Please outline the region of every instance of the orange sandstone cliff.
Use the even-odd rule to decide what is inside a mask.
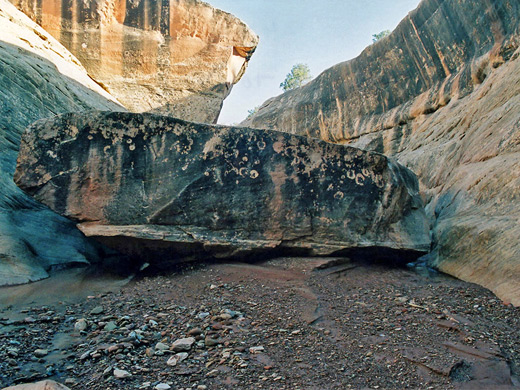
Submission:
[[[516,0],[467,1],[463,0],[425,0],[399,24],[391,35],[370,46],[357,58],[334,66],[303,87],[283,94],[264,103],[255,115],[244,123],[254,127],[280,130],[373,150],[394,156],[418,175],[430,218],[433,245],[427,262],[443,271],[465,280],[475,282],[489,288],[505,300],[520,306],[520,107],[520,3]]]
[[[130,111],[159,113],[197,122],[216,122],[224,100],[235,83],[239,81],[258,43],[258,38],[252,30],[236,17],[198,0],[168,0],[162,1],[140,0],[106,0],[98,1],[76,0],[10,0],[21,10],[48,31],[76,56],[94,79],[99,82]]]

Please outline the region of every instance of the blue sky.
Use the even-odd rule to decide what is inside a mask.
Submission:
[[[269,98],[278,95],[282,92],[279,85],[295,63],[308,64],[314,77],[334,64],[354,58],[367,46],[372,43],[372,35],[383,30],[393,30],[402,18],[419,4],[419,0],[375,0],[369,1],[345,0],[206,0],[213,6],[234,14],[250,26],[260,37],[260,43],[250,62],[249,67],[241,81],[234,87],[229,97],[225,100],[219,123],[230,124],[239,122],[245,118],[248,110],[259,105]]]

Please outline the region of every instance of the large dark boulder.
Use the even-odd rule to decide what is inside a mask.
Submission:
[[[279,132],[198,124],[156,115],[106,112],[93,112],[88,114],[68,114],[34,123],[23,136],[15,179],[17,186],[61,215],[74,219],[85,234],[132,255],[147,256],[148,260],[211,257],[240,257],[269,252],[320,255],[343,254],[409,261],[429,250],[429,233],[414,174],[383,155]]]

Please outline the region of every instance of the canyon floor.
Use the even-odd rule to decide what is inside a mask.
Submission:
[[[72,389],[287,389],[507,389],[520,387],[520,310],[505,303],[483,288],[432,272],[349,262],[343,259],[305,258],[279,258],[260,263],[214,263],[187,266],[159,275],[139,275],[130,279],[106,279],[95,277],[82,285],[71,271],[63,271],[46,280],[29,285],[0,289],[0,387],[48,378],[64,383]]]

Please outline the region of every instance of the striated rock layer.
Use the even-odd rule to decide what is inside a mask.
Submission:
[[[103,0],[97,1],[77,0],[10,0],[57,39],[78,58],[92,76],[106,87],[127,109],[137,112],[155,112],[197,122],[215,123],[221,110],[223,100],[227,97],[233,84],[240,79],[258,43],[258,37],[239,19],[198,0]]]
[[[477,2],[461,0],[425,0],[405,18],[391,35],[369,47],[356,59],[334,66],[303,87],[267,101],[250,121],[254,126],[314,136],[392,155],[418,175],[431,220],[434,241],[433,252],[428,258],[430,263],[445,272],[488,287],[504,299],[520,306],[520,210],[518,206],[520,198],[520,3],[515,0],[497,0]]]
[[[124,252],[146,258],[148,262],[195,257],[241,257],[278,251],[308,255],[353,254],[407,262],[428,251],[430,244],[428,227],[414,174],[380,154],[277,132],[196,124],[169,117],[139,114],[99,112],[82,115],[68,114],[34,123],[23,136],[15,179],[18,186],[60,214],[76,220],[84,233]]]
[[[96,249],[74,226],[71,222],[31,199],[16,187],[12,179],[15,168],[21,134],[28,125],[41,118],[50,117],[63,112],[78,112],[91,109],[124,109],[110,95],[91,79],[75,57],[70,54],[63,46],[6,0],[0,0],[0,216],[0,285],[25,283],[47,277],[47,269],[73,263],[87,263],[91,260],[99,260]]]

